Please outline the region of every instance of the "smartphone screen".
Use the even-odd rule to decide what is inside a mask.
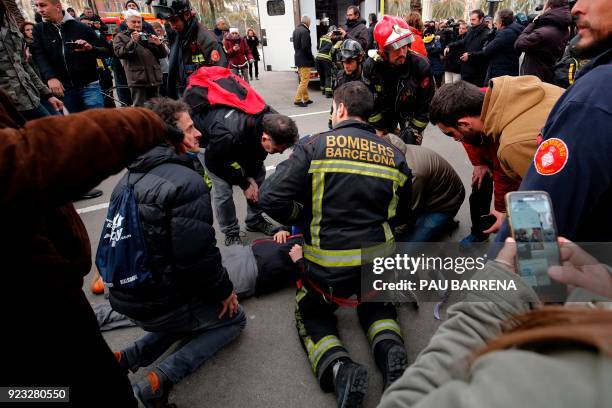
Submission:
[[[520,275],[527,284],[535,288],[556,290],[563,286],[551,280],[548,274],[549,266],[560,265],[560,258],[555,221],[549,196],[546,192],[534,191],[509,192],[506,197],[507,209],[513,236],[517,244],[517,267]]]

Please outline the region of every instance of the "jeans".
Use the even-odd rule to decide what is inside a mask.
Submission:
[[[240,233],[240,227],[236,215],[235,205],[233,199],[233,186],[214,174],[209,169],[208,174],[213,184],[213,198],[216,215],[222,232],[226,235],[236,235]],[[245,222],[248,227],[256,224],[261,220],[263,211],[258,205],[247,200],[247,213]],[[262,167],[259,173],[254,178],[258,186],[261,186],[265,178],[265,168]]]
[[[64,93],[64,104],[69,113],[75,113],[94,108],[104,108],[104,102],[100,86],[99,81],[95,81],[82,88],[66,89]]]
[[[296,93],[294,100],[294,102],[306,102],[310,100],[308,92],[308,84],[309,84],[311,68],[309,67],[299,67],[298,72],[300,80]]]
[[[180,307],[174,311],[149,321],[135,321],[135,323],[149,333],[122,351],[130,370],[135,373],[138,368],[149,366],[165,353],[175,343],[182,340],[184,344],[176,351],[167,357],[157,366],[168,378],[174,384],[195,371],[218,351],[237,337],[246,325],[246,318],[241,306],[235,315],[230,319],[227,314],[221,319],[217,318],[222,304],[210,305],[195,300]]]
[[[413,228],[408,231],[400,237],[399,241],[406,242],[436,242],[440,236],[446,229],[448,225],[453,219],[456,213],[448,212],[439,212],[435,213],[425,213],[419,216],[416,221]]]
[[[32,109],[18,112],[23,116],[23,118],[27,121],[28,121],[41,118],[48,116],[50,116],[50,114],[46,107],[41,103],[39,105]],[[58,111],[53,110],[56,112]]]

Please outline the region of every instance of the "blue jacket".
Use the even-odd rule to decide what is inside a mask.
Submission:
[[[536,152],[534,160],[521,185],[519,190],[542,190],[548,192],[551,197],[559,235],[575,241],[584,242],[597,242],[612,241],[612,218],[609,213],[612,206],[612,135],[609,128],[612,123],[612,82],[609,75],[612,70],[612,50],[608,50],[593,60],[580,71],[574,84],[561,97],[551,112],[542,132],[542,142]],[[501,239],[507,235],[507,224],[496,238]]]
[[[441,54],[443,50],[440,40],[436,39],[435,35],[431,34],[423,38],[425,45],[432,72],[435,75],[443,74],[445,70],[444,71],[444,66],[441,60]]]
[[[493,40],[486,45],[481,51],[470,52],[470,58],[482,59],[488,61],[488,66],[486,78],[486,83],[493,78],[505,75],[518,76],[519,72],[519,59],[520,53],[516,51],[514,45],[516,40],[521,33],[524,27],[516,22],[502,30],[498,30],[496,35]]]

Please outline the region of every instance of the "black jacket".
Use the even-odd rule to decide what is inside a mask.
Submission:
[[[314,67],[315,65],[314,57],[312,53],[312,48],[310,34],[310,30],[304,24],[300,24],[295,29],[292,36],[293,45],[295,53],[294,58],[295,65],[298,67]]]
[[[134,185],[134,191],[147,246],[150,269],[154,275],[151,280],[134,290],[126,291],[110,289],[110,301],[114,310],[136,320],[146,321],[167,313],[194,299],[198,299],[210,304],[221,302],[231,294],[233,286],[226,271],[222,266],[220,253],[216,245],[209,191],[201,176],[193,170],[193,161],[190,157],[177,155],[173,147],[163,143],[141,156],[128,167],[130,183]],[[112,197],[122,193],[126,187],[127,173],[115,187]]]
[[[483,50],[470,53],[469,58],[481,59],[483,62],[488,63],[486,82],[493,78],[505,75],[517,76],[519,72],[519,54],[514,47],[514,43],[523,30],[523,26],[515,22],[502,30],[497,32],[493,40],[486,45]]]
[[[452,30],[444,30],[444,36],[441,35],[441,41],[443,48],[447,47],[452,43],[456,41],[456,45],[452,48],[449,47],[449,51],[447,55],[443,57],[444,67],[445,71],[455,73],[460,73],[462,64],[459,58],[465,51],[464,43],[458,42],[464,38],[465,38],[465,34],[456,37],[452,37]],[[442,41],[444,38],[449,39],[453,39],[455,40],[445,43]]]
[[[458,47],[462,47],[465,52],[471,53],[481,51],[489,37],[490,30],[484,22],[478,26],[470,28],[464,38],[450,44],[447,46],[451,49]],[[468,62],[461,62],[461,71],[462,79],[478,86],[483,86],[487,65],[483,61],[472,59],[468,59]]]
[[[359,20],[359,21],[348,23],[345,28],[347,33],[345,39],[352,39],[359,42],[363,50],[368,50],[370,42],[370,36],[365,20]]]
[[[520,75],[534,75],[539,77],[543,82],[554,83],[554,65],[562,56],[569,38],[569,26],[571,22],[571,16],[569,7],[565,6],[549,10],[540,16],[525,28],[516,41],[515,46],[518,52],[525,52],[525,56],[520,71]]]
[[[260,42],[257,36],[251,37],[246,37],[247,46],[248,45],[254,60],[259,61],[260,60],[260,56],[258,48]]]
[[[59,26],[49,22],[38,23],[33,30],[34,41],[31,47],[34,60],[39,69],[43,82],[53,78],[60,80],[65,88],[81,88],[92,82],[99,81],[96,58],[104,58],[111,55],[109,46],[102,41],[90,27],[73,19],[67,14],[63,21]],[[70,45],[66,46],[66,42],[72,42],[80,39],[85,40],[94,47],[91,51],[77,52]]]
[[[227,107],[221,107],[194,114],[194,121],[206,140],[201,143],[206,148],[205,155],[206,167],[214,174],[230,184],[240,186],[243,190],[249,187],[248,177],[255,178],[262,168],[264,161],[268,154],[261,145],[262,127],[261,123],[265,113],[272,112],[268,109],[258,115],[249,115],[237,109]]]
[[[393,133],[398,126],[402,129],[409,127],[423,131],[428,124],[430,104],[435,92],[435,82],[427,58],[410,50],[403,65],[398,67],[389,65],[380,55],[376,54],[374,58],[370,57],[365,61],[363,68],[363,81],[374,95],[375,100],[374,111],[368,122],[377,129]]]
[[[201,25],[196,18],[192,18],[187,24],[183,32],[176,35],[171,46],[169,58],[168,89],[168,97],[176,99],[181,96],[187,85],[187,80],[190,75],[202,66],[208,65],[209,66],[214,65],[223,67],[227,67],[228,63],[226,55],[222,45],[213,34]]]
[[[301,139],[288,159],[279,164],[276,170],[261,186],[259,204],[266,213],[277,221],[286,225],[299,225],[304,227],[304,256],[308,263],[307,278],[317,281],[325,288],[346,282],[360,276],[361,246],[371,247],[378,244],[393,241],[392,227],[406,223],[410,215],[411,173],[401,152],[374,133],[374,129],[365,123],[348,120],[338,124],[334,130]]]

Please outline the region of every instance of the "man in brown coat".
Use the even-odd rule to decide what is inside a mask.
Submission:
[[[73,198],[93,187],[163,140],[167,126],[153,113],[143,109],[98,109],[62,117],[54,116],[25,123],[5,93],[0,91],[0,209],[4,217],[0,251],[2,265],[1,306],[4,348],[0,384],[7,386],[69,387],[68,395],[72,406],[136,406],[130,384],[101,335],[93,312],[82,290],[83,278],[91,269],[91,247],[84,225],[71,203]]]
[[[159,87],[162,83],[162,74],[159,59],[167,56],[167,50],[158,37],[154,35],[142,33],[142,17],[138,11],[130,9],[124,13],[126,17],[127,30],[117,34],[113,41],[113,46],[116,56],[121,59],[126,75],[134,106],[143,106],[146,100],[159,96]]]

